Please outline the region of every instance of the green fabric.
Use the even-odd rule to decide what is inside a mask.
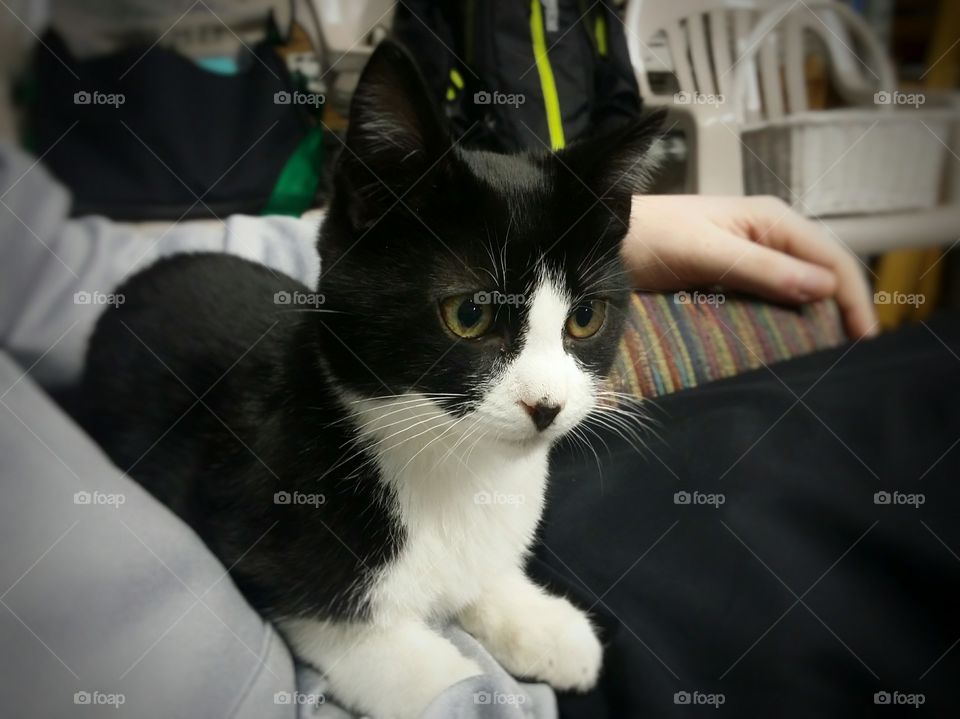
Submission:
[[[299,216],[309,209],[314,201],[323,167],[324,153],[324,145],[321,127],[316,127],[308,133],[288,160],[281,172],[270,197],[261,214],[266,215],[282,215]]]

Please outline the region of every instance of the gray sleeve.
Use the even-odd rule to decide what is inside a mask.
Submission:
[[[114,292],[123,280],[162,257],[183,252],[223,252],[254,260],[312,286],[320,273],[316,245],[319,221],[285,217],[255,217],[236,215],[219,220],[172,223],[122,224],[100,217],[70,218],[71,199],[65,188],[34,158],[10,144],[0,144],[0,273],[0,345],[21,365],[31,368],[31,375],[44,387],[62,386],[74,382],[80,374],[87,341],[101,312],[105,309],[104,296]]]
[[[292,718],[296,708],[275,701],[275,694],[295,686],[291,656],[277,633],[248,606],[221,565],[192,531],[130,479],[124,476],[7,356],[0,353],[0,566],[0,686],[5,715],[28,717],[133,717],[151,719],[211,717]]]

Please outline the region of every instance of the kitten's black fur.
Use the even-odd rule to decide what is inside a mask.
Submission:
[[[491,290],[520,295],[546,270],[561,276],[574,295],[605,298],[610,306],[605,326],[594,338],[567,345],[584,366],[599,375],[608,370],[619,338],[629,291],[618,254],[647,149],[655,137],[659,119],[574,145],[558,154],[504,156],[463,150],[451,143],[411,59],[395,45],[384,42],[372,56],[354,97],[347,140],[336,172],[335,191],[320,237],[322,313],[274,303],[276,292],[309,292],[308,288],[263,266],[225,255],[183,255],[160,261],[119,288],[126,302],[102,316],[90,346],[83,385],[88,425],[114,462],[187,521],[222,560],[252,604],[267,616],[363,617],[368,580],[396,555],[406,540],[390,494],[348,418],[340,392],[371,397],[411,392],[464,393],[473,401],[482,396],[483,380],[517,352],[526,314],[524,306],[501,306],[491,335],[479,341],[456,341],[438,317],[438,299],[459,293]],[[324,494],[323,506],[274,503],[276,491]]]

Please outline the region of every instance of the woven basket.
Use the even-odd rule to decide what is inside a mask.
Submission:
[[[808,112],[792,116],[781,121],[746,128],[742,134],[745,190],[747,194],[768,194],[778,196],[806,215],[844,215],[928,209],[938,205],[951,133],[955,128],[958,116],[947,111],[908,108],[886,111],[873,108]]]

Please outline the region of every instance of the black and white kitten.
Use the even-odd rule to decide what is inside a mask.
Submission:
[[[660,124],[655,120],[577,144],[556,154],[506,156],[459,148],[448,136],[411,58],[389,41],[376,49],[357,87],[333,197],[320,239],[322,306],[276,304],[277,292],[301,299],[309,289],[260,265],[224,255],[182,255],[159,262],[120,287],[126,302],[101,318],[90,347],[84,387],[91,430],[116,463],[186,520],[221,559],[253,606],[277,624],[298,656],[326,672],[338,700],[373,717],[416,717],[441,690],[482,670],[431,627],[455,619],[511,672],[565,689],[586,690],[598,680],[602,650],[587,616],[565,599],[548,594],[525,576],[524,565],[543,508],[550,446],[595,410],[621,334],[628,290],[619,252],[646,154]]]

